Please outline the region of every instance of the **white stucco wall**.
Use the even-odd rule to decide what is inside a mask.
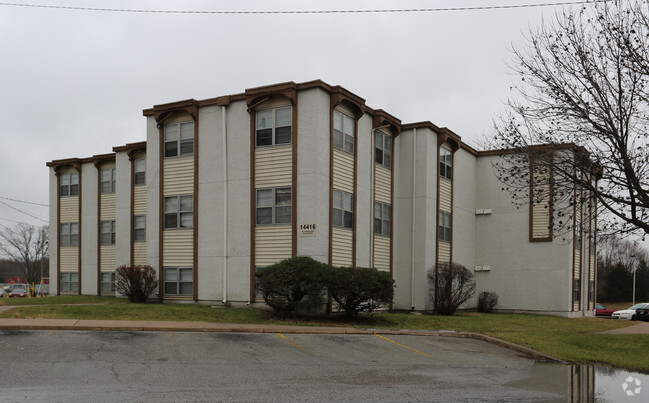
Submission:
[[[81,250],[81,272],[80,276],[81,286],[81,293],[85,295],[97,295],[97,283],[98,277],[97,270],[98,248],[98,207],[97,203],[98,197],[98,173],[97,169],[92,162],[82,164],[80,201],[81,205],[81,230],[79,236],[79,242]]]
[[[160,207],[159,205],[160,201],[160,160],[159,131],[154,117],[148,116],[146,125],[147,135],[146,169],[145,180],[147,188],[147,203],[146,226],[147,248],[147,263],[157,271],[158,278],[160,278],[159,257]]]
[[[370,115],[365,114],[359,119],[358,126],[356,158],[357,158],[357,184],[355,198],[356,196],[357,208],[355,212],[356,238],[356,265],[360,267],[368,267],[370,264],[370,244],[372,237],[372,230],[373,220],[372,213],[373,195],[370,189],[370,177],[374,168],[374,152],[372,136],[372,119]]]

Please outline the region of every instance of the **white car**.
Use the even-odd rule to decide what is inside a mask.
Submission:
[[[611,316],[612,319],[633,320],[636,320],[635,315],[637,309],[649,307],[649,303],[641,303],[634,305],[627,309],[613,312]]]

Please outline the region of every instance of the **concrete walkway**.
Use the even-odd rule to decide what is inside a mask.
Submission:
[[[600,332],[602,334],[649,334],[649,322],[638,322],[640,323],[623,328]],[[631,323],[636,323],[635,321]]]

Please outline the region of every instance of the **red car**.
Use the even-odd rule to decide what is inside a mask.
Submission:
[[[602,305],[598,303],[596,305],[596,316],[599,317],[611,317],[612,313],[616,311],[615,309],[609,309]]]
[[[27,288],[17,287],[10,292],[9,297],[12,298],[26,298],[27,296]]]

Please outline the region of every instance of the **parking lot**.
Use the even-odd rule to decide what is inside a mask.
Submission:
[[[478,340],[450,337],[405,335],[343,335],[151,332],[0,331],[0,363],[4,369],[0,382],[0,400],[65,401],[227,401],[447,401],[470,400],[494,401],[505,400],[564,400],[570,390],[561,377],[541,389],[532,377],[538,370],[538,364],[519,353]]]

